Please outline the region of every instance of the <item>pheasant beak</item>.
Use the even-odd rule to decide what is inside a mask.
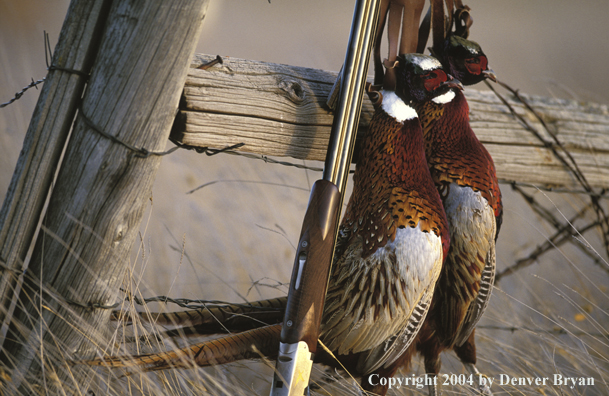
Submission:
[[[497,79],[495,73],[490,69],[486,70],[485,70],[481,73],[485,76],[484,77],[489,79],[496,83],[497,83]]]
[[[439,86],[440,87],[457,88],[455,89],[463,90],[463,86],[461,82],[449,74],[447,74],[448,79]]]

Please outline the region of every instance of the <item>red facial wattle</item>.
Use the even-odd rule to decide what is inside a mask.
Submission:
[[[483,55],[480,56],[466,59],[465,60],[465,65],[469,72],[474,75],[479,75],[488,68],[488,62],[487,58]]]
[[[446,73],[442,70],[435,70],[423,76],[425,89],[430,92],[436,89],[443,83],[447,81],[447,77]]]

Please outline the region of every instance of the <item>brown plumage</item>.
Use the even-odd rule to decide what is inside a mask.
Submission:
[[[321,340],[340,354],[365,352],[380,346],[384,349],[393,347],[394,343],[382,344],[406,327],[417,303],[431,297],[430,290],[435,282],[435,271],[439,271],[440,260],[429,269],[424,269],[427,264],[419,263],[423,268],[403,268],[409,259],[401,256],[391,244],[401,244],[405,239],[395,240],[398,230],[412,229],[441,238],[445,245],[442,250],[448,247],[448,234],[443,210],[425,162],[421,129],[417,119],[398,122],[380,108],[373,117],[368,135],[363,142],[354,182],[354,190],[341,226],[341,246],[345,246],[332,269],[322,322]],[[363,374],[371,367],[379,366],[379,361],[359,365]],[[428,252],[428,248],[422,247],[422,260]],[[375,254],[381,247],[390,249]],[[409,235],[407,240],[415,242]]]
[[[481,195],[489,204],[495,217],[500,217],[502,211],[501,198],[492,158],[474,134],[469,125],[468,106],[464,96],[461,92],[456,92],[453,100],[446,104],[425,103],[419,110],[425,125],[425,133],[427,157],[432,176],[440,191],[441,196],[445,199],[453,185],[470,188]],[[480,253],[469,254],[475,241],[467,241],[462,245],[454,241],[448,257],[450,264],[446,263],[437,293],[439,299],[444,300],[447,305],[442,310],[441,326],[436,329],[443,337],[449,345],[454,345],[458,329],[470,304],[477,295],[480,287],[481,274],[485,266],[486,254],[482,248]],[[459,224],[451,224],[451,234],[459,241]],[[496,233],[496,227],[489,239],[494,240]],[[451,297],[440,297],[449,292]]]
[[[441,65],[430,57],[415,56],[404,62],[403,80],[410,72],[413,86],[402,80],[403,92],[399,96],[390,91],[384,95],[385,100],[372,119],[368,134],[363,143],[354,179],[354,189],[341,225],[323,314],[320,339],[348,367],[362,375],[388,370],[395,371],[397,361],[414,339],[426,315],[449,243],[447,222],[439,195],[431,178],[425,157],[422,130],[414,109],[405,103],[410,94],[430,98],[447,91],[446,75],[424,85],[418,73],[427,73]],[[138,365],[146,369],[159,369],[172,366],[184,367],[184,358],[189,355],[197,365],[227,362],[242,358],[252,358],[258,351],[271,357],[277,354],[279,326],[268,326],[172,352],[129,358],[105,358],[83,363],[110,366]],[[322,353],[318,358],[327,363],[330,359]],[[270,337],[276,343],[266,344]]]
[[[398,368],[407,368],[416,350],[424,356],[426,372],[437,376],[441,367],[440,353],[446,350],[454,350],[460,359],[472,374],[477,374],[474,329],[489,300],[495,272],[495,240],[501,220],[502,212],[501,194],[499,189],[492,158],[476,137],[469,123],[469,108],[465,97],[460,90],[455,90],[426,102],[415,102],[424,133],[426,157],[433,180],[442,198],[450,229],[450,247],[436,287],[430,309],[413,345],[391,366],[379,371],[379,375],[392,376]],[[387,390],[387,385],[376,384],[366,389],[383,395]],[[490,394],[490,390],[482,385],[479,389],[485,394]],[[436,386],[430,386],[430,394],[435,395],[437,391]]]
[[[193,309],[176,312],[137,312],[137,317],[139,321],[168,326],[178,326],[182,327],[179,331],[170,330],[162,334],[169,336],[185,334],[207,334],[249,330],[250,329],[281,322],[286,306],[286,299],[282,297],[273,299],[237,304],[211,304],[207,307],[199,309]],[[111,320],[127,323],[134,322],[129,311],[113,311]]]
[[[495,268],[495,241],[501,224],[502,210],[501,195],[492,158],[473,132],[469,123],[469,108],[463,92],[455,91],[446,96],[417,106],[424,132],[427,158],[432,177],[440,192],[451,230],[451,246],[438,283],[429,314],[418,336],[416,347],[425,358],[426,372],[437,375],[440,369],[440,353],[445,350],[454,350],[471,373],[477,374],[474,329],[489,301],[494,280]],[[471,84],[491,75],[484,55],[477,44],[454,37],[448,40],[443,53],[447,68],[458,73],[466,82]],[[490,393],[489,388],[481,389],[482,393]]]
[[[488,208],[479,210],[489,227],[481,227],[479,232],[463,238],[467,228],[453,220],[451,231],[454,239],[433,299],[431,311],[418,335],[416,347],[411,347],[390,364],[380,365],[372,374],[387,377],[393,376],[398,368],[408,366],[415,349],[425,356],[426,370],[430,373],[438,373],[440,368],[439,356],[442,351],[453,349],[470,370],[475,370],[476,355],[473,330],[488,301],[493,280],[494,262],[494,241],[502,213],[501,198],[492,160],[469,126],[469,111],[466,100],[460,91],[456,91],[453,98],[443,97],[444,103],[427,102],[419,106],[425,137],[426,161],[438,189],[449,209],[454,205],[446,201],[460,188],[470,188],[473,193],[479,193],[482,200],[472,206],[487,204]],[[391,240],[399,226],[417,226],[436,232],[434,218],[439,208],[421,200],[418,193],[425,190],[416,179],[418,172],[401,173],[393,170],[404,166],[404,154],[413,150],[399,151],[410,145],[399,132],[395,122],[378,111],[373,124],[378,126],[363,144],[359,174],[355,179],[358,193],[352,197],[342,224],[339,251],[346,262],[353,263],[344,249],[356,235],[363,242],[361,257],[368,257],[375,253],[385,240]],[[369,314],[373,320],[378,320],[389,296],[396,296],[400,287],[390,281],[398,278],[394,266],[378,265],[371,269],[366,266],[342,267],[338,261],[334,268],[326,304],[325,323],[335,326],[342,323],[345,315],[332,316],[333,309],[343,309],[345,305],[353,311],[365,306],[375,307]],[[358,372],[357,355],[338,356],[348,368]],[[382,394],[388,390],[379,384],[371,385],[365,377],[363,384],[367,390]],[[382,130],[385,142],[380,145],[371,144]],[[408,181],[417,186],[416,193],[408,190]],[[380,330],[366,337],[385,337]],[[383,304],[367,304],[381,296]],[[382,169],[392,169],[390,173],[380,176]],[[395,183],[407,183],[395,188]],[[403,175],[414,175],[405,180]],[[371,207],[382,210],[364,210]],[[458,219],[452,213],[449,218]],[[327,357],[321,361],[328,363]]]
[[[94,366],[116,367],[138,367],[143,371],[153,371],[171,368],[191,368],[195,366],[201,367],[228,363],[244,359],[251,359],[263,357],[275,358],[278,352],[279,338],[281,330],[281,324],[259,328],[200,343],[176,350],[165,352],[132,356],[128,355],[122,356],[106,357],[87,361],[75,362]]]
[[[426,232],[433,231],[438,237],[448,232],[444,221],[445,215],[440,201],[436,199],[435,187],[429,180],[423,146],[423,136],[419,134],[420,127],[417,119],[409,120],[403,124],[390,117],[381,109],[374,113],[369,132],[361,144],[360,161],[356,168],[361,171],[354,175],[354,194],[350,200],[342,222],[343,231],[361,237],[364,242],[364,258],[375,252],[378,247],[384,245],[385,238],[394,241],[397,228],[416,227],[421,221],[421,231]],[[403,132],[407,128],[413,131],[408,133]]]

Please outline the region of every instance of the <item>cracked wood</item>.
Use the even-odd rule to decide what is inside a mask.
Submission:
[[[194,68],[215,59],[210,55],[197,55],[193,60],[185,86],[180,108],[172,133],[172,139],[191,146],[221,148],[239,143],[246,143],[240,151],[272,156],[324,161],[332,122],[332,114],[325,106],[326,98],[336,78],[336,73],[315,69],[268,63],[225,57],[224,62],[205,70],[198,70]],[[465,94],[469,102],[471,124],[478,137],[493,156],[499,179],[505,182],[515,181],[553,187],[580,189],[576,180],[544,144],[522,125],[493,92],[466,89]],[[607,105],[580,102],[569,100],[523,95],[542,117],[548,126],[572,155],[592,187],[609,187],[609,110]],[[502,93],[517,112],[525,117],[534,128],[550,143],[551,138],[532,113],[508,93]],[[372,103],[365,97],[358,134],[358,140],[365,131],[373,113]]]

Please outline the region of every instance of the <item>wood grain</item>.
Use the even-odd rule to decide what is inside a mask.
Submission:
[[[185,0],[136,2],[127,0],[114,0],[110,9],[93,69],[65,153],[15,309],[15,313],[0,355],[3,364],[10,369],[9,394],[33,394],[32,389],[43,384],[45,394],[87,394],[87,371],[76,367],[67,369],[61,364],[70,358],[92,357],[108,338],[103,324],[108,322],[110,310],[97,308],[117,302],[143,213],[151,196],[152,185],[162,157],[144,157],[102,135],[101,131],[135,147],[143,147],[150,151],[160,151],[164,149],[177,108],[189,63],[199,38],[208,0]],[[56,367],[57,380],[43,382],[44,367]]]
[[[203,71],[195,68],[216,58],[210,55],[196,55],[186,81],[179,113],[172,131],[172,139],[191,146],[221,148],[244,142],[241,151],[264,155],[324,161],[333,115],[325,106],[326,98],[336,77],[336,73],[314,69],[230,58],[224,58],[224,62]],[[472,127],[494,158],[499,179],[506,182],[515,181],[547,186],[581,189],[574,177],[546,146],[520,123],[494,93],[467,88],[465,93],[470,105],[470,116]],[[564,146],[571,153],[592,187],[609,187],[609,108],[605,105],[524,95]],[[530,123],[548,143],[551,139],[532,113],[510,94],[504,93],[511,106]],[[364,134],[373,112],[370,101],[365,97],[358,135]]]
[[[82,97],[82,93],[87,77],[61,70],[50,70],[46,78],[26,134],[23,146],[5,199],[0,214],[0,270],[2,274],[0,281],[0,323],[4,322],[17,284],[19,275],[23,273],[23,265],[35,235],[51,185],[77,109],[77,101]],[[57,46],[54,51],[53,66],[82,71],[86,76],[90,69],[97,51],[102,28],[109,8],[103,0],[75,2],[72,3]]]

